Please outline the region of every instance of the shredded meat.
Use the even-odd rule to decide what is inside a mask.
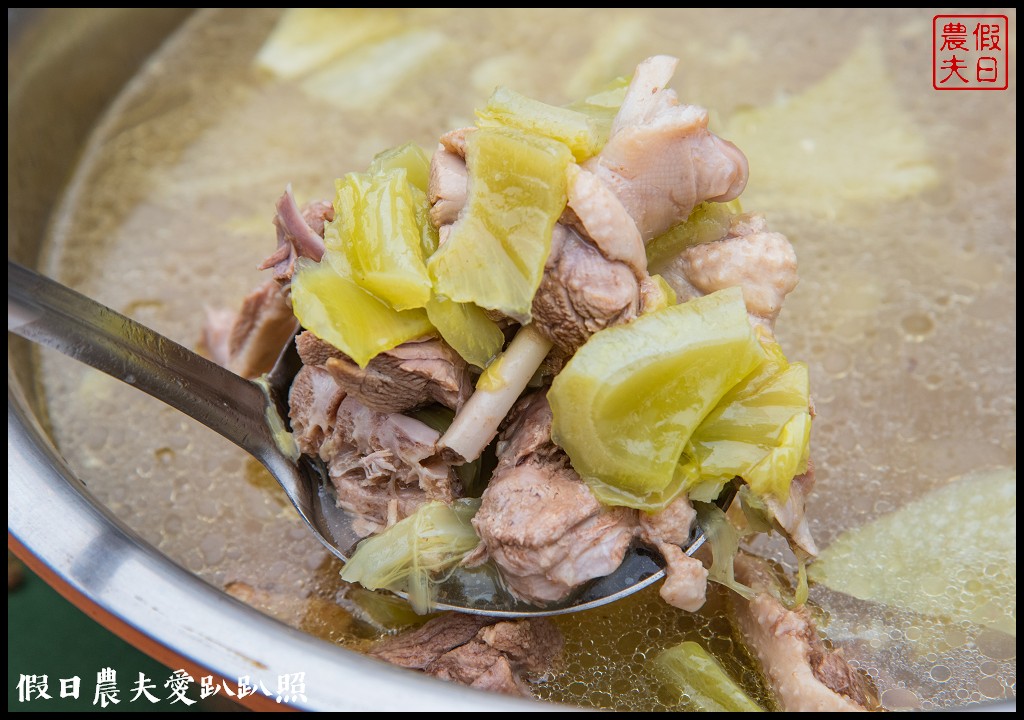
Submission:
[[[869,695],[864,678],[845,661],[839,653],[829,650],[820,637],[806,606],[791,610],[786,609],[769,590],[775,585],[771,572],[760,559],[740,553],[735,560],[736,578],[756,590],[757,594],[751,601],[735,600],[741,630],[758,657],[783,711],[794,712],[812,712],[865,711],[869,702]]]
[[[289,416],[293,433],[300,451],[305,454],[314,456],[318,455],[325,440],[334,433],[339,405],[345,397],[345,393],[335,382],[329,373],[318,367],[307,365],[300,369],[292,383],[289,394]]]
[[[696,106],[681,105],[674,91],[664,89],[675,70],[678,60],[667,56],[655,56],[641,63],[637,68],[619,112],[614,121],[608,142],[598,155],[584,163],[583,167],[596,175],[611,189],[634,220],[645,242],[687,218],[695,207],[704,200],[727,201],[739,196],[746,184],[748,168],[745,157],[736,147],[709,132],[707,110]]]
[[[716,241],[691,246],[661,269],[661,274],[673,288],[681,302],[729,287],[741,286],[748,312],[753,320],[772,330],[786,296],[796,287],[798,280],[796,255],[788,239],[780,233],[769,231],[764,217],[758,214],[748,213],[734,218],[726,237]]]
[[[636,531],[635,510],[602,506],[569,465],[567,456],[550,441],[551,411],[544,394],[537,393],[522,401],[513,412],[515,419],[504,432],[498,447],[499,463],[483,496],[481,507],[472,522],[482,541],[481,549],[469,562],[481,562],[488,556],[494,560],[511,592],[528,601],[543,604],[563,599],[575,588],[588,580],[609,574],[619,566]]]
[[[421,670],[439,678],[491,691],[532,696],[522,674],[545,672],[561,652],[562,638],[555,625],[546,619],[499,621],[495,618],[448,613],[430,621],[418,629],[382,641],[369,652],[372,656],[403,667]]]
[[[223,310],[208,310],[206,323],[203,328],[202,344],[213,361],[244,377],[253,378],[270,371],[281,352],[298,328],[298,323],[293,314],[292,309],[277,283],[271,280],[266,282],[244,298],[241,308],[237,313]]]
[[[319,444],[319,455],[327,464],[330,477],[337,491],[338,505],[358,517],[353,527],[361,534],[376,532],[410,515],[426,500],[450,502],[461,494],[461,486],[453,468],[434,455],[439,433],[419,421],[397,413],[385,414],[370,409],[349,395],[338,404],[333,432]],[[293,404],[292,415],[302,417],[314,413]],[[293,393],[296,402],[304,397]]]
[[[323,237],[325,224],[334,219],[334,207],[329,201],[316,201],[308,204],[300,210],[289,186],[276,204],[277,212],[273,222],[277,230],[278,247],[258,268],[261,270],[273,268],[273,278],[286,288],[290,285],[295,261],[298,257],[308,257],[318,262],[322,259],[325,249]]]

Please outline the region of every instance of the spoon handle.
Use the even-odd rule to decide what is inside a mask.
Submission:
[[[9,260],[8,265],[8,330],[31,341],[56,350],[156,397],[209,427],[257,457],[262,457],[273,444],[265,419],[266,396],[261,388],[144,326],[69,288]]]

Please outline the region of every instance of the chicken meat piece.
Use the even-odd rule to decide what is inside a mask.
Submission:
[[[655,56],[644,61],[637,68],[620,109],[613,123],[609,140],[599,154],[584,163],[583,167],[593,173],[611,189],[633,219],[645,243],[686,219],[697,205],[705,201],[724,202],[738,197],[746,185],[748,170],[746,158],[739,149],[708,131],[708,112],[702,107],[680,104],[674,91],[665,89],[679,61],[669,56]]]
[[[382,413],[369,409],[354,397],[346,396],[339,405],[334,431],[320,446],[319,455],[328,466],[328,473],[337,491],[338,505],[358,517],[357,532],[368,534],[388,527],[413,513],[424,501],[437,500],[449,503],[461,495],[461,486],[453,467],[435,455],[439,433],[418,420],[396,413]]]
[[[636,223],[610,188],[592,173],[582,169],[577,169],[569,174],[567,210],[561,221],[574,227],[594,244],[608,261],[623,263],[631,269],[640,281],[647,277],[647,260],[644,243]]]
[[[757,594],[752,600],[734,598],[740,629],[758,658],[782,710],[788,712],[835,712],[866,711],[870,698],[865,679],[837,653],[827,648],[819,635],[808,610],[804,605],[789,611],[770,590],[777,585],[765,561],[740,552],[735,561],[736,579],[753,588]]]
[[[442,679],[482,689],[517,695],[532,696],[522,673],[540,673],[548,670],[562,650],[562,638],[556,626],[547,619],[500,621],[495,618],[448,613],[432,620],[419,628],[382,641],[370,651],[370,655],[399,666],[419,670]]]
[[[610,574],[619,566],[636,532],[636,512],[626,508],[610,508],[602,505],[570,466],[566,454],[550,441],[552,415],[545,396],[539,392],[522,401],[513,412],[515,418],[502,434],[498,447],[498,463],[472,522],[482,542],[480,548],[467,563],[479,563],[489,557],[496,563],[507,586],[516,596],[537,604],[546,604],[563,599],[574,589],[588,580]]]
[[[689,541],[692,526],[696,518],[696,513],[686,495],[681,494],[662,510],[654,513],[639,512],[640,537],[646,542],[656,547],[662,555],[666,563],[666,578],[659,592],[661,597],[671,605],[689,612],[695,612],[703,606],[706,598],[708,572],[700,561],[687,555],[682,549]]]
[[[279,356],[298,328],[298,323],[293,314],[291,306],[276,282],[269,280],[245,297],[238,312],[223,310],[207,310],[207,317],[203,327],[201,344],[212,360],[242,377],[253,378],[270,371]]]
[[[454,223],[466,203],[468,191],[468,173],[465,159],[439,144],[431,160],[428,187],[428,199],[431,205],[429,213],[432,224],[438,228]]]
[[[330,373],[341,388],[371,409],[383,413],[406,412],[435,402],[458,411],[472,393],[473,383],[467,363],[443,340],[433,337],[410,341],[376,355],[365,368],[361,368],[345,354],[308,331],[298,334],[296,341],[298,352],[304,364],[323,368]]]
[[[260,270],[273,269],[273,278],[285,288],[290,286],[295,260],[299,257],[307,257],[319,262],[325,252],[324,235],[325,224],[333,220],[335,215],[332,202],[324,200],[311,202],[300,210],[289,185],[276,204],[276,215],[273,222],[277,230],[278,247],[259,267]]]
[[[741,286],[748,312],[752,320],[772,331],[785,298],[798,284],[796,253],[784,234],[769,231],[764,217],[759,214],[749,213],[736,216],[732,221],[727,235],[722,239],[689,247],[660,269],[661,274],[675,291],[680,303],[729,287]]]
[[[572,354],[596,331],[635,319],[641,311],[640,285],[635,271],[626,263],[608,260],[598,248],[579,235],[575,230],[562,224],[555,224],[552,236],[552,246],[541,281],[532,303],[534,322],[539,331],[561,349]]]
[[[441,146],[449,152],[463,159],[466,157],[466,144],[468,136],[472,133],[476,131],[476,127],[468,126],[449,131],[443,134],[439,139]]]

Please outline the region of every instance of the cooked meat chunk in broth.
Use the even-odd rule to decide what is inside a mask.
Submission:
[[[536,326],[548,339],[567,352],[573,352],[597,331],[636,318],[640,311],[640,287],[634,272],[626,263],[607,260],[597,248],[571,228],[557,224],[552,235],[552,246],[538,291],[534,297],[532,309]]]
[[[382,641],[370,652],[373,656],[399,666],[419,670],[439,678],[473,687],[515,695],[533,696],[523,674],[539,674],[548,670],[562,651],[562,638],[556,626],[548,619],[538,619],[507,621],[482,616],[448,613],[432,620],[419,628]]]
[[[337,491],[338,505],[359,517],[359,531],[364,534],[385,528],[408,516],[426,500],[449,502],[461,495],[461,485],[453,468],[434,454],[439,433],[418,420],[396,413],[381,413],[370,409],[349,395],[339,405],[334,433],[320,446],[320,456],[327,462],[330,477]]]
[[[331,202],[324,200],[312,202],[300,209],[289,186],[276,204],[277,212],[273,221],[276,228],[278,245],[275,251],[260,265],[259,270],[273,269],[273,278],[287,288],[290,284],[295,261],[299,257],[306,257],[319,262],[324,254],[325,246],[323,241],[325,224],[334,219],[334,208]]]
[[[733,601],[743,635],[760,661],[770,685],[783,711],[792,712],[839,712],[868,710],[869,696],[865,680],[838,654],[825,646],[806,607],[802,605],[790,611],[770,592],[777,585],[765,561],[740,552],[735,561],[736,578],[754,589],[757,594],[749,601],[734,596]]]
[[[213,361],[244,377],[253,378],[270,371],[278,357],[298,328],[298,323],[293,314],[291,306],[278,284],[270,279],[245,297],[238,313],[225,310],[208,310],[201,343]]]
[[[521,598],[541,604],[560,601],[583,582],[612,573],[619,565],[636,531],[636,512],[626,508],[613,508],[602,505],[570,466],[566,457],[550,440],[551,412],[543,393],[537,393],[525,399],[514,412],[515,418],[502,434],[498,452],[499,461],[473,523],[482,541],[480,562],[488,555],[499,568],[510,590]]]
[[[719,240],[689,247],[659,271],[673,288],[681,302],[726,288],[737,286],[742,288],[745,302],[751,319],[772,330],[786,296],[796,287],[798,280],[796,254],[787,238],[780,233],[769,231],[764,216],[748,212],[733,219],[727,236]]]

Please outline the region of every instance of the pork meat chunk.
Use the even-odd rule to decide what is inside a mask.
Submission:
[[[245,297],[238,312],[223,310],[208,310],[202,333],[202,344],[213,361],[244,377],[253,378],[270,371],[281,352],[299,327],[293,314],[291,306],[277,283],[271,279]]]
[[[659,592],[662,598],[671,605],[689,612],[695,612],[703,606],[706,598],[708,572],[700,561],[689,556],[681,549],[688,541],[696,513],[686,495],[682,494],[663,509],[655,513],[639,512],[640,537],[646,542],[655,546],[662,555],[666,563],[666,578]]]
[[[300,451],[304,454],[317,456],[325,440],[333,434],[336,425],[338,409],[345,396],[344,392],[337,384],[328,372],[315,366],[305,365],[300,370],[293,381],[289,394],[289,417],[293,433]]]
[[[553,230],[551,251],[547,260],[541,282],[533,300],[532,311],[537,329],[561,349],[571,354],[595,332],[636,318],[641,310],[640,285],[635,271],[626,263],[608,260],[596,246],[589,242],[573,229],[557,223]]]
[[[407,342],[377,355],[363,369],[345,355],[328,359],[325,366],[341,387],[378,412],[403,412],[437,402],[458,412],[472,393],[473,384],[468,365],[447,343],[435,336]]]
[[[472,379],[467,363],[443,340],[433,337],[409,341],[375,356],[363,369],[345,354],[308,331],[304,331],[296,338],[297,349],[304,364],[321,367],[330,373],[341,388],[371,409],[385,413],[405,412],[436,402],[457,411],[467,400],[473,389]]]
[[[772,330],[786,296],[796,287],[798,282],[796,254],[787,238],[780,233],[769,231],[764,216],[750,213],[734,217],[726,237],[716,241],[691,246],[661,269],[661,274],[673,288],[681,302],[726,288],[738,286],[742,288],[745,302],[752,320]]]
[[[708,132],[708,111],[697,106],[680,104],[675,93],[665,88],[679,60],[665,56],[657,56],[646,60],[638,66],[613,125],[609,140],[600,153],[582,165],[605,183],[619,199],[635,222],[645,242],[687,218],[697,205],[705,201],[728,201],[739,196],[746,184],[748,171],[746,158],[735,146]]]
[[[516,417],[503,433],[499,445],[499,462],[483,495],[480,509],[473,519],[473,524],[482,541],[481,550],[472,560],[478,563],[489,556],[496,564],[510,590],[519,597],[539,605],[564,599],[572,590],[588,580],[610,574],[620,565],[636,531],[636,514],[632,509],[604,507],[570,466],[567,456],[550,441],[551,412],[545,396],[538,393],[521,402],[514,412]]]
[[[362,534],[369,534],[390,526],[413,513],[424,501],[437,500],[450,503],[461,494],[461,487],[453,467],[434,456],[439,433],[418,420],[396,413],[381,413],[370,409],[349,395],[339,404],[333,433],[320,446],[319,455],[327,464],[330,477],[337,491],[338,505],[358,517],[354,527]]]
[[[532,695],[522,674],[545,672],[562,651],[562,638],[556,626],[547,619],[499,621],[495,618],[450,613],[434,619],[417,629],[383,641],[370,651],[372,656],[403,667],[417,669],[439,678],[481,689],[528,697]]]
[[[796,712],[841,712],[866,710],[869,698],[865,680],[839,654],[828,649],[820,637],[809,613],[804,605],[790,611],[769,591],[774,583],[771,573],[762,560],[740,552],[735,561],[736,578],[758,592],[751,601],[735,598],[740,629],[757,656],[772,689],[783,711]]]

